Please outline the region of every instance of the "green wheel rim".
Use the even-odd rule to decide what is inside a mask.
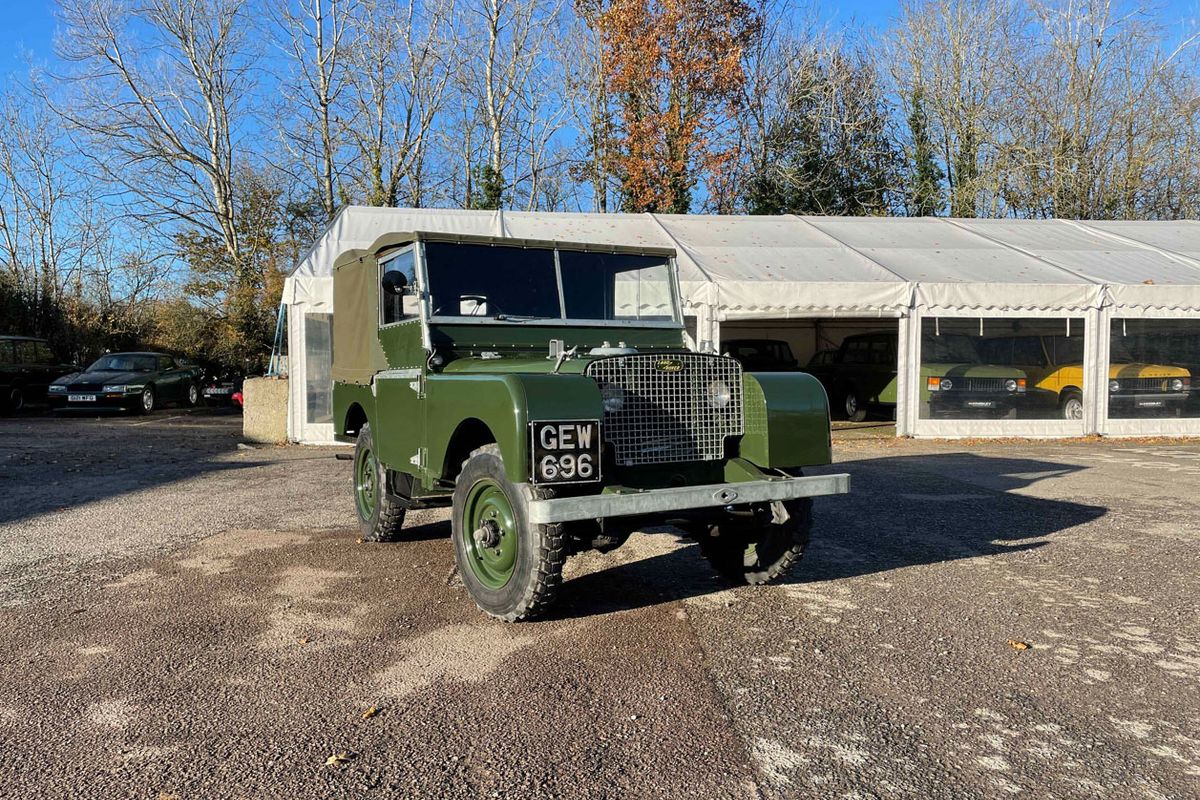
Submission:
[[[362,520],[369,520],[373,517],[378,499],[378,492],[377,477],[378,473],[377,464],[373,451],[368,448],[364,448],[359,452],[355,467],[355,496],[358,514]]]
[[[519,538],[511,504],[500,485],[488,478],[474,484],[469,491],[464,507],[461,529],[462,543],[472,572],[482,585],[490,589],[500,589],[508,583],[514,573],[517,560]],[[477,540],[475,532],[487,526],[495,544]]]

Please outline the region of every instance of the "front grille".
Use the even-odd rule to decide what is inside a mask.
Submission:
[[[102,384],[90,383],[74,383],[69,385],[68,390],[72,392],[97,392],[102,390]]]
[[[1162,392],[1170,390],[1170,386],[1171,378],[1125,378],[1117,380],[1121,391],[1148,392]]]
[[[955,388],[960,388],[964,391],[975,392],[1002,392],[1007,391],[1005,387],[1005,382],[1010,379],[1006,378],[976,377],[966,377],[968,378],[954,380]]]
[[[586,366],[586,373],[600,384],[603,395],[609,398],[603,417],[603,437],[613,449],[618,464],[631,465],[712,460],[724,457],[726,438],[744,433],[744,415],[741,365],[731,358],[690,354],[640,354],[599,359]],[[729,388],[729,403],[723,408],[714,408],[710,401],[711,386],[721,381]],[[614,406],[616,396],[621,398],[619,409]]]

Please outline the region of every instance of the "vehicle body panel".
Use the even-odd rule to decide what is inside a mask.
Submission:
[[[45,339],[19,336],[0,336],[0,406],[5,403],[14,389],[20,390],[26,402],[42,403],[46,401],[48,386],[58,378],[75,370],[75,366],[61,361],[54,353]]]

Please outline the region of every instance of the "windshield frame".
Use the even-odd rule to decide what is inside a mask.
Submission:
[[[533,242],[528,240],[487,237],[445,236],[414,236],[416,256],[415,268],[420,292],[420,314],[426,345],[429,340],[428,329],[429,325],[521,325],[567,327],[649,328],[682,330],[684,326],[676,257],[662,248],[617,247],[557,242]],[[664,320],[620,319],[612,320],[559,317],[525,317],[518,315],[499,319],[492,315],[484,316],[433,315],[425,245],[426,241],[469,244],[488,244],[500,247],[552,250],[559,296],[560,314],[565,314],[565,303],[563,297],[563,275],[559,255],[561,251],[585,252],[606,254],[621,253],[662,258],[668,273],[671,318]],[[387,259],[394,257],[389,252]]]

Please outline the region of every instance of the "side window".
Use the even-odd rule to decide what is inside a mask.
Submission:
[[[172,358],[165,356],[160,356],[158,359],[158,370],[167,370],[172,369],[176,366]]]
[[[0,340],[0,365],[15,364],[14,348],[11,340]]]
[[[26,340],[19,340],[15,342],[16,356],[16,362],[22,364],[37,364],[34,342]]]
[[[851,341],[847,343],[846,354],[844,361],[849,364],[867,364],[869,343],[865,340],[860,339]]]
[[[399,322],[417,315],[419,298],[416,290],[414,253],[411,248],[381,264],[380,280],[381,324],[385,325]],[[398,294],[386,288],[401,285],[396,279],[395,272],[403,276],[403,291]]]
[[[880,338],[872,341],[871,346],[871,363],[875,365],[885,366],[889,366],[889,351],[888,340],[884,338]]]
[[[35,342],[35,350],[38,363],[45,365],[49,365],[54,364],[56,360],[54,354],[46,343],[42,342]]]

